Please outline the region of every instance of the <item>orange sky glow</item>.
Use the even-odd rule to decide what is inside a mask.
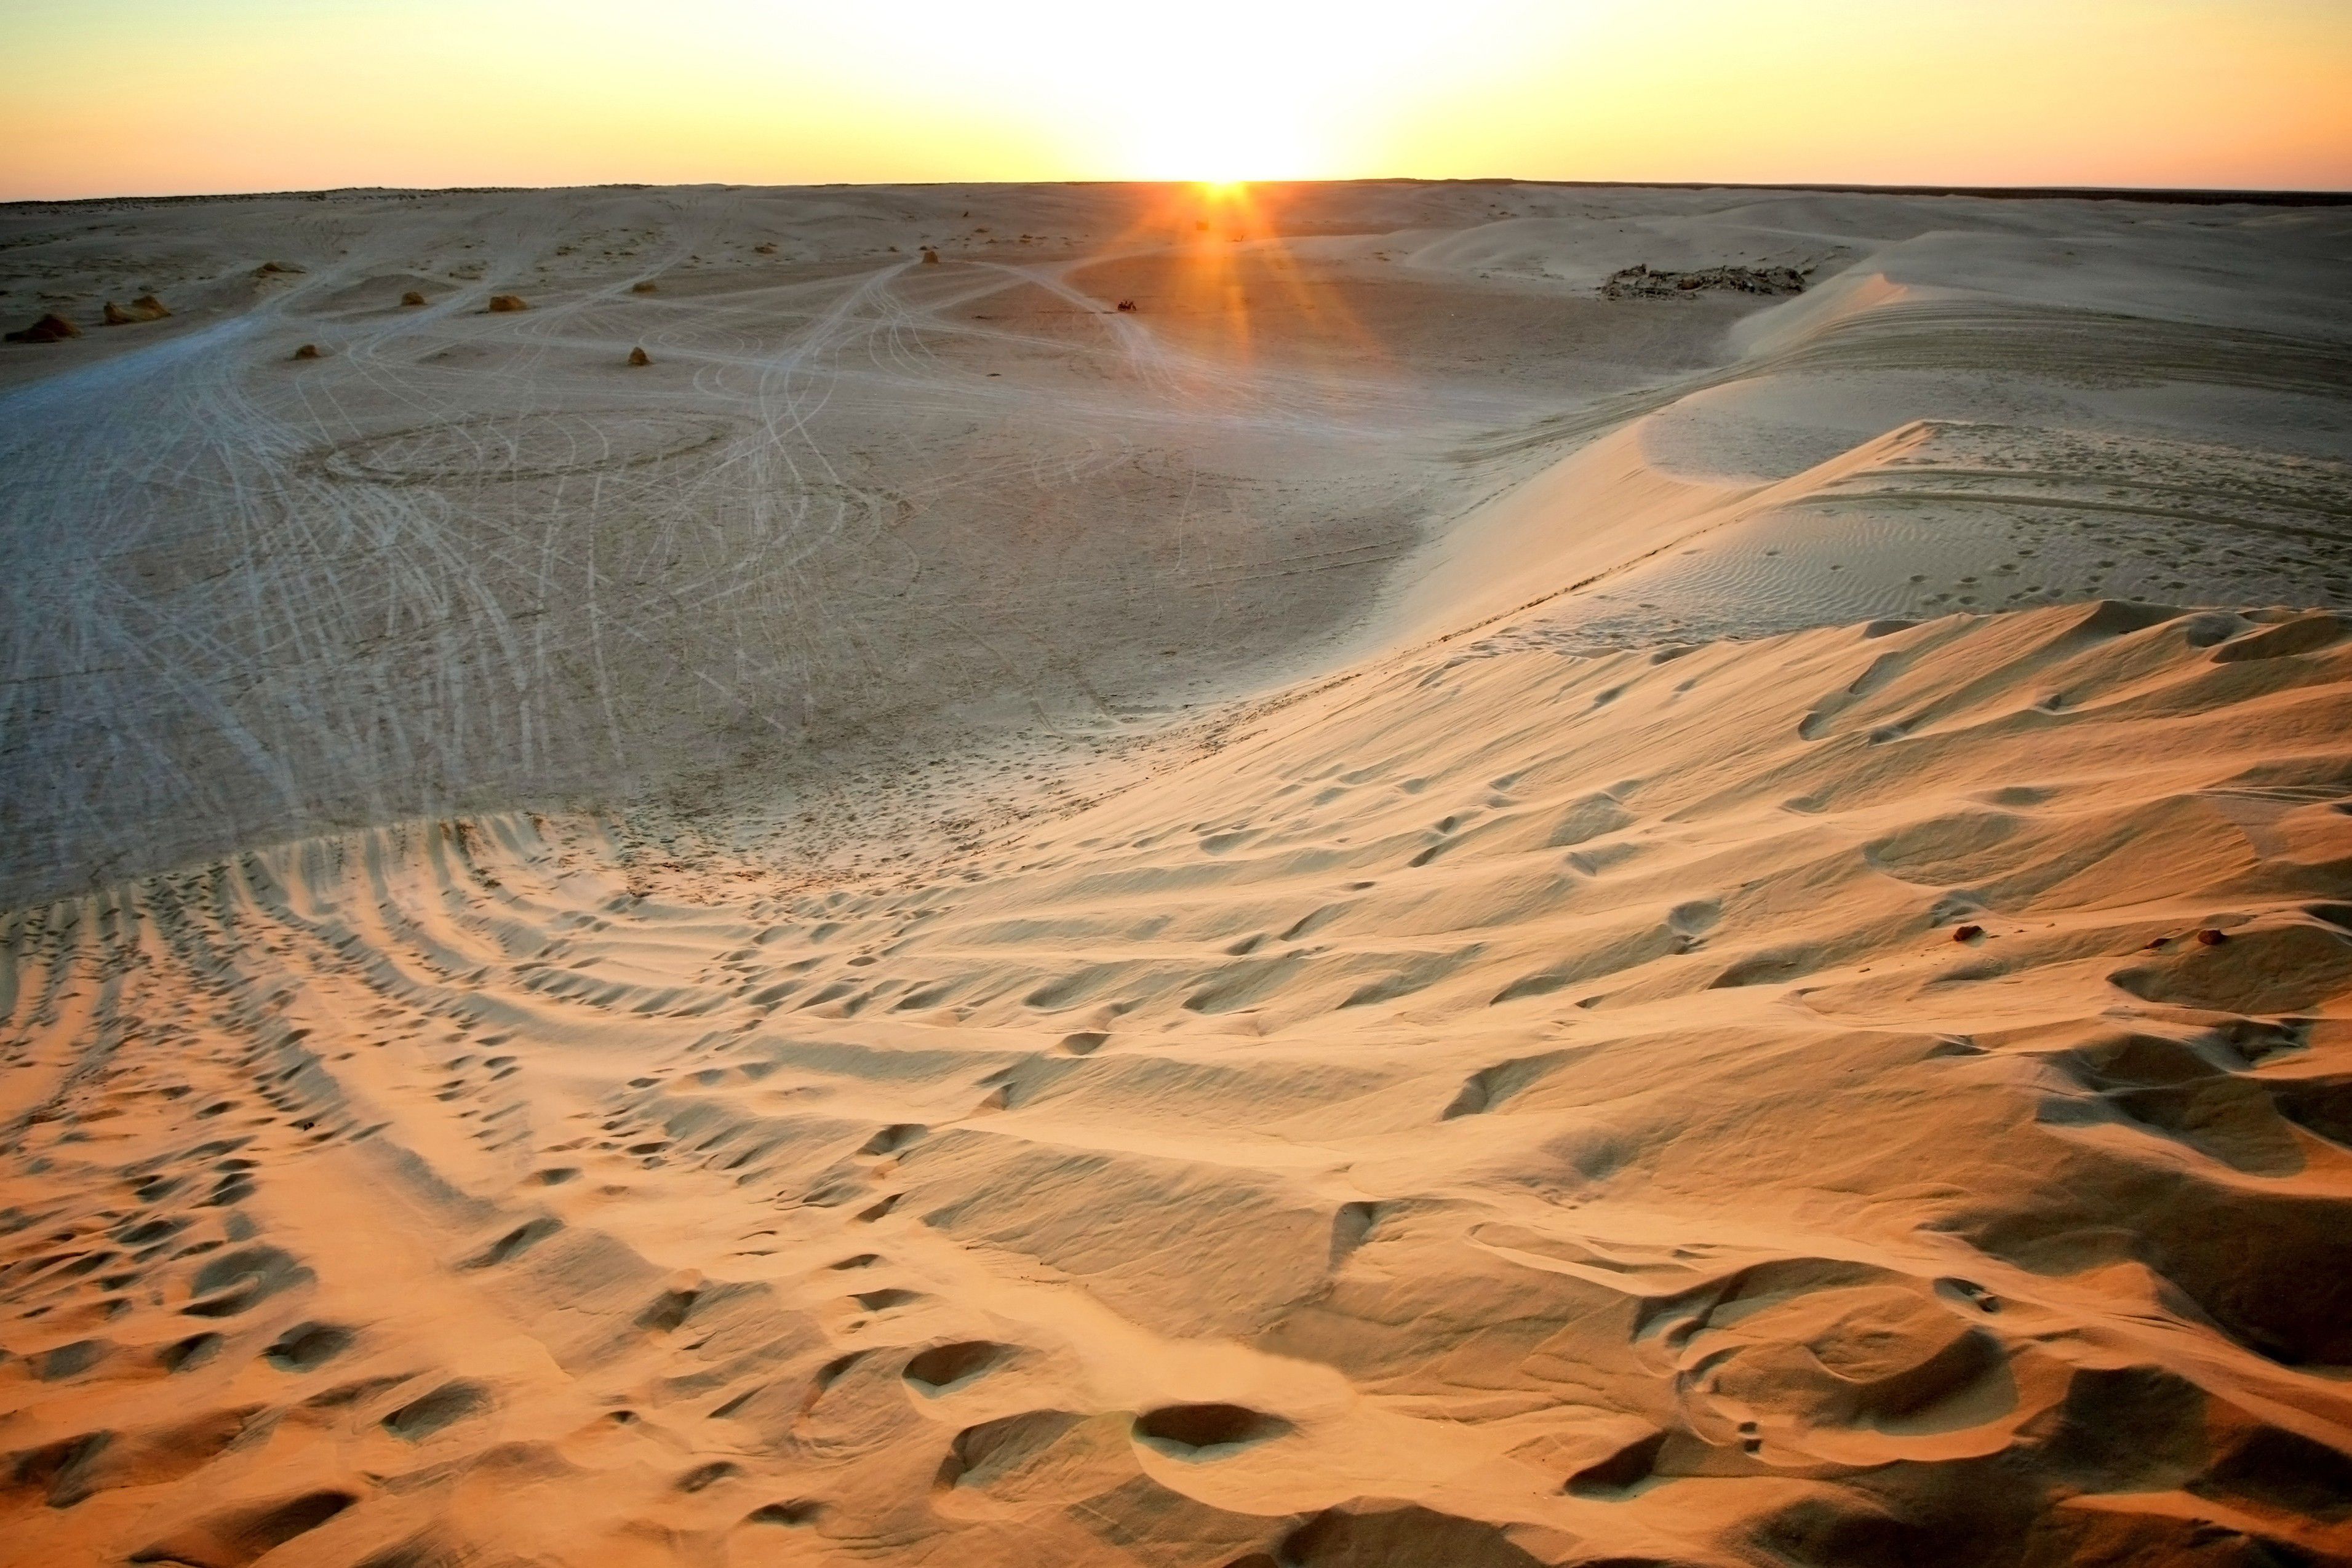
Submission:
[[[1453,0],[1412,5],[1202,0],[1178,8],[1025,0],[992,6],[917,0],[865,8],[793,0],[16,0],[0,18],[0,53],[55,68],[16,71],[0,103],[0,199],[389,185],[1515,176],[1526,179],[2352,188],[2352,6],[2335,0],[1795,1],[1778,6],[1685,0],[1668,11],[1589,0]]]

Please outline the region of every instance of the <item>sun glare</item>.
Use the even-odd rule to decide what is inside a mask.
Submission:
[[[1252,180],[1310,177],[1318,172],[1316,146],[1303,125],[1276,107],[1243,99],[1239,95],[1197,95],[1176,118],[1151,120],[1137,127],[1133,139],[1138,178],[1195,183],[1206,189],[1233,190]]]

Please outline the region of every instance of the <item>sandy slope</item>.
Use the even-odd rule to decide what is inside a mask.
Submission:
[[[2338,216],[2311,212],[1718,193],[1379,187],[1297,193],[1277,235],[1205,238],[1147,192],[612,193],[317,204],[303,280],[67,345],[6,396],[9,873],[25,906],[0,919],[0,1520],[7,1561],[304,1565],[960,1563],[1243,1565],[2352,1563],[2352,635],[2329,609],[2352,590]],[[282,212],[158,208],[25,247],[96,277],[94,249],[237,258]],[[1822,282],[1792,301],[1601,302],[1596,281],[1632,264],[1820,263]],[[530,312],[397,314],[402,277],[447,286],[485,225],[511,237],[479,293],[547,268]],[[633,295],[632,223],[710,274]],[[1043,231],[1070,254],[1050,265],[907,256]],[[659,394],[600,391],[643,337]]]
[[[284,1562],[420,1561],[904,1561],[1224,1562],[1944,1562],[2256,1559],[2235,1531],[2323,1550],[2343,1524],[2352,1082],[2351,819],[2352,643],[2331,617],[2177,616],[2111,604],[1577,661],[1490,642],[1367,670],[1265,715],[1216,752],[989,848],[823,892],[719,853],[622,869],[594,824],[514,817],[310,841],[20,918],[10,1164],[13,1459],[23,1542],[245,1563],[313,1518]]]
[[[713,777],[782,779],[849,740],[947,757],[1018,724],[1090,747],[1152,730],[1183,705],[1250,690],[1390,632],[1379,600],[1456,520],[1640,414],[1643,465],[1683,479],[1781,482],[1921,419],[1972,426],[1954,464],[2160,481],[2089,509],[1933,486],[1895,504],[1808,503],[1803,561],[1728,536],[1730,580],[1685,578],[1605,636],[1708,635],[2104,593],[2256,605],[2352,600],[2344,538],[2347,220],[2341,210],[1459,185],[1361,185],[1268,193],[1255,209],[1124,187],[583,191],[17,208],[0,212],[0,312],[79,314],[155,290],[174,316],[0,352],[0,903],[16,904],[302,832],[465,810],[705,790]],[[1794,299],[1604,300],[1595,286],[1616,267],[1733,263],[1815,266],[1816,287]],[[1549,549],[1582,492],[1570,469],[1532,519]],[[2048,571],[2003,571],[2053,533]],[[1870,554],[1834,584],[1823,555]]]

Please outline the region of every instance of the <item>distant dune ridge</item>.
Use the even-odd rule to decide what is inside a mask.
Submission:
[[[1141,186],[333,195],[258,289],[253,255],[287,245],[278,201],[0,215],[2,308],[169,292],[168,319],[0,354],[5,853],[0,853],[0,1527],[23,1560],[293,1565],[1037,1563],[1187,1568],[2352,1563],[2352,323],[2343,210],[1809,193],[1380,184],[1257,191],[1246,205]]]

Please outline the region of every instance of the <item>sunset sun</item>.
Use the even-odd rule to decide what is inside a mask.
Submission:
[[[1234,187],[1253,180],[1304,178],[1319,174],[1318,144],[1299,114],[1286,106],[1253,100],[1237,94],[1208,92],[1192,96],[1177,115],[1150,119],[1138,125],[1133,134],[1135,172],[1142,178],[1192,182],[1206,187]]]

